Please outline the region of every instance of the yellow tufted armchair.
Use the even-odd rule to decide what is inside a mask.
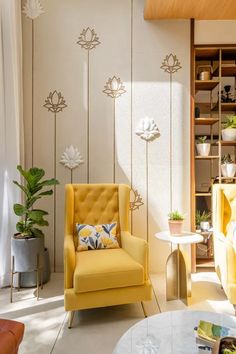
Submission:
[[[217,184],[213,186],[213,218],[214,240],[215,269],[225,292],[229,300],[235,307],[236,303],[236,184]]]
[[[148,275],[148,244],[142,239],[132,236],[129,231],[129,214],[130,186],[119,184],[68,184],[66,187],[66,196],[64,254],[64,288],[65,310],[69,312],[69,328],[71,328],[74,312],[77,310],[138,302],[151,299],[152,290]],[[114,222],[113,221],[117,222],[117,233],[120,240],[121,248],[93,250],[78,252],[77,249],[78,241],[77,232],[75,227],[76,223],[95,225]]]

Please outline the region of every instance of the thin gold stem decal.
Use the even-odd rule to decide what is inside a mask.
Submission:
[[[56,165],[57,143],[57,114],[67,107],[65,100],[61,93],[55,90],[52,92],[50,92],[48,97],[46,98],[45,103],[43,106],[49,110],[52,114],[53,112],[54,120],[54,177],[56,180]],[[53,225],[54,231],[54,238],[53,236],[54,244],[53,258],[54,268],[54,273],[56,270],[56,186],[54,186],[54,227]]]
[[[80,48],[87,50],[87,183],[91,182],[90,181],[90,148],[89,144],[90,136],[90,51],[100,44],[99,38],[96,33],[94,29],[88,27],[85,29],[83,29],[78,39],[77,44],[78,44],[82,47]]]
[[[176,55],[171,54],[167,55],[166,56],[160,68],[162,69],[170,75],[170,111],[169,134],[170,138],[169,143],[170,141],[169,149],[170,157],[169,155],[170,170],[169,174],[170,194],[170,210],[173,210],[173,146],[172,148],[173,140],[173,129],[172,102],[173,101],[172,96],[172,78],[173,74],[177,72],[178,70],[182,68],[179,61]]]

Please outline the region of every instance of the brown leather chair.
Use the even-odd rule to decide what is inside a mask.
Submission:
[[[0,354],[17,354],[18,352],[19,346],[23,338],[24,332],[24,324],[16,321],[8,320],[4,319],[0,319]]]

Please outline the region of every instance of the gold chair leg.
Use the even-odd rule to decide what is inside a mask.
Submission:
[[[69,311],[68,322],[68,328],[71,329],[72,328],[72,324],[74,316],[74,311]]]
[[[11,282],[10,297],[10,301],[12,304],[13,300],[13,284],[14,268],[14,256],[12,256],[12,260],[11,271]]]
[[[148,317],[143,303],[142,301],[141,304],[145,318],[147,318]]]

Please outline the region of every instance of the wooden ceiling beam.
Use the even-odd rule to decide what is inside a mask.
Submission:
[[[193,18],[199,20],[217,20],[236,19],[236,0],[145,0],[144,17],[146,20],[163,19],[189,19]]]

